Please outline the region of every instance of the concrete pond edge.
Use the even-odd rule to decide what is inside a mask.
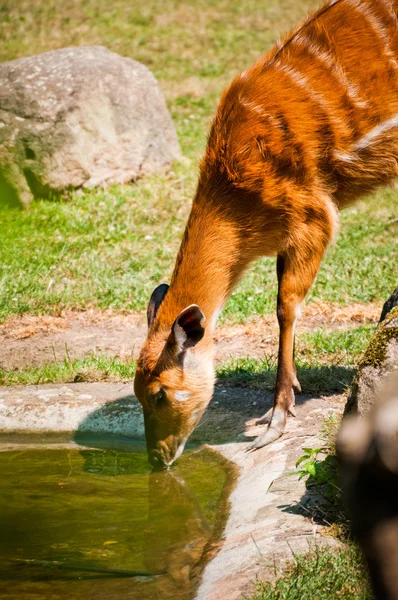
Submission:
[[[259,432],[259,427],[253,427],[253,420],[268,408],[272,401],[270,395],[254,390],[228,389],[217,387],[213,400],[200,425],[191,437],[193,442],[207,445],[237,467],[237,478],[229,498],[230,510],[218,552],[205,566],[194,600],[237,600],[251,591],[257,578],[271,578],[276,566],[316,546],[338,544],[331,538],[323,535],[323,526],[313,523],[306,512],[306,484],[291,474],[303,447],[322,445],[319,435],[321,425],[330,412],[342,413],[345,398],[341,396],[322,398],[301,397],[298,408],[299,418],[289,420],[287,431],[281,440],[268,447],[254,453],[245,453],[249,439]],[[0,434],[5,439],[21,435],[64,436],[79,444],[79,438],[92,434],[118,438],[144,439],[144,428],[141,407],[133,395],[131,383],[98,383],[0,387]]]

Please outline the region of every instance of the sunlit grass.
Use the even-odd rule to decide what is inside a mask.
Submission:
[[[172,173],[146,179],[136,186],[114,187],[108,190],[87,193],[64,203],[36,202],[29,212],[0,211],[1,244],[0,249],[0,321],[14,313],[38,313],[53,312],[65,307],[85,308],[93,307],[140,311],[145,309],[150,293],[158,283],[169,279],[189,208],[189,199],[194,189],[194,181],[186,166],[178,165]],[[398,191],[381,192],[369,201],[343,214],[341,232],[337,242],[328,252],[310,297],[344,304],[353,301],[367,302],[386,299],[395,287],[397,274],[396,251],[396,224],[388,224],[393,220],[394,204],[398,202]],[[250,317],[274,311],[276,300],[275,259],[261,259],[247,274],[226,305],[222,319],[239,323]]]
[[[297,336],[296,347],[296,356],[297,374],[304,393],[342,392],[351,384],[354,373],[354,369],[373,331],[373,327],[361,327],[345,330],[331,331],[320,329]],[[263,359],[257,359],[252,357],[240,358],[232,358],[219,365],[217,371],[220,383],[236,387],[249,387],[271,391],[274,389],[276,377],[277,355],[265,355]]]
[[[135,362],[121,359],[104,355],[92,355],[85,358],[70,360],[66,357],[63,361],[49,363],[39,366],[23,370],[15,371],[11,371],[0,369],[0,385],[36,385],[50,383],[63,383],[97,381],[132,381],[135,371]]]
[[[55,312],[65,307],[86,308],[90,306],[120,310],[143,311],[154,285],[169,279],[196,184],[198,159],[204,148],[209,123],[221,91],[234,75],[256,59],[276,38],[318,3],[312,0],[303,3],[251,0],[243,4],[237,0],[193,1],[119,0],[109,3],[99,0],[68,0],[60,4],[54,0],[4,0],[0,6],[0,59],[5,60],[70,45],[103,44],[115,51],[146,63],[160,81],[176,125],[185,160],[170,173],[146,178],[131,186],[119,186],[75,195],[69,202],[37,201],[28,212],[0,211],[0,322],[10,314]],[[385,299],[396,285],[397,273],[396,252],[397,224],[395,220],[398,191],[381,191],[369,201],[358,205],[343,214],[341,232],[336,245],[329,250],[310,296],[340,303]],[[274,310],[276,293],[275,259],[262,259],[253,266],[226,305],[222,319],[236,323]]]
[[[303,556],[296,555],[294,561],[278,574],[278,578],[275,583],[265,582],[259,582],[256,587],[256,592],[245,600],[335,600],[339,599],[346,600],[369,600],[373,598],[362,558],[358,549],[351,544],[340,550],[330,549],[316,550]]]
[[[317,393],[327,391],[343,391],[351,382],[354,368],[373,330],[372,327],[362,326],[346,330],[332,331],[321,329],[303,334],[298,339],[296,358],[298,374],[305,393]],[[81,359],[71,360],[66,352],[64,360],[18,371],[0,370],[0,385],[55,383],[79,381],[129,381],[135,376],[135,361],[131,359],[124,360],[105,354],[94,354]],[[249,357],[228,360],[216,365],[216,370],[219,382],[224,385],[238,387],[250,387],[258,389],[272,390],[275,384],[276,370],[276,355],[265,355],[262,360]]]

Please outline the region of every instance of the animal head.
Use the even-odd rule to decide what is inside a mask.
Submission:
[[[140,354],[134,384],[135,393],[143,408],[148,457],[153,467],[168,467],[182,453],[188,437],[199,421],[213,394],[214,386],[214,373],[212,363],[212,351],[206,346],[201,348],[199,343],[205,334],[204,323],[205,317],[200,308],[194,304],[187,307],[177,315],[172,325],[162,324],[157,317],[158,310],[168,290],[168,286],[163,284],[153,291],[148,307],[148,336]]]

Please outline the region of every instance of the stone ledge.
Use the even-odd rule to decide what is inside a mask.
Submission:
[[[304,447],[322,445],[318,437],[324,419],[333,411],[342,413],[344,397],[318,398],[302,396],[298,397],[298,417],[289,419],[286,433],[280,441],[254,453],[246,454],[247,440],[244,432],[254,434],[251,419],[258,416],[270,406],[272,399],[269,394],[247,389],[226,389],[218,386],[214,398],[201,423],[192,436],[192,442],[208,444],[239,468],[239,474],[230,498],[230,511],[220,549],[215,557],[209,556],[195,600],[241,600],[243,594],[249,592],[258,577],[272,578],[275,564],[280,564],[293,558],[294,552],[306,552],[315,545],[336,544],[331,538],[322,536],[322,527],[313,523],[299,507],[306,490],[304,482],[289,475]],[[108,440],[112,437],[143,439],[144,429],[140,405],[132,394],[132,383],[79,383],[71,384],[0,388],[0,432],[10,441],[17,431],[25,438],[62,435],[66,438],[78,440],[77,434],[103,434]]]

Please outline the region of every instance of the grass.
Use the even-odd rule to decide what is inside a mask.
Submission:
[[[297,355],[298,374],[305,393],[316,393],[328,391],[342,392],[351,382],[354,365],[358,362],[364,347],[372,332],[372,326],[361,326],[357,328],[340,331],[316,330],[299,337],[299,351]],[[66,351],[64,361],[53,362],[21,371],[11,371],[0,369],[0,385],[36,384],[81,381],[104,381],[131,380],[135,372],[135,361],[125,360],[103,354],[94,354],[83,359],[71,359]],[[232,359],[216,366],[219,381],[222,385],[272,390],[274,386],[276,374],[276,356],[266,356],[261,360],[252,358]]]
[[[169,279],[195,187],[198,159],[204,148],[208,126],[221,91],[234,75],[252,62],[273,43],[275,38],[317,4],[314,0],[298,3],[288,0],[249,0],[243,4],[237,0],[166,0],[161,3],[154,0],[115,0],[108,4],[101,0],[67,0],[60,4],[54,0],[0,0],[0,61],[70,45],[103,44],[115,51],[146,63],[159,79],[175,122],[185,159],[168,174],[149,177],[129,186],[117,186],[74,195],[69,202],[38,201],[26,212],[11,209],[0,211],[0,322],[12,314],[33,313],[55,313],[65,307],[84,309],[91,306],[119,310],[143,311],[154,285]],[[385,190],[344,213],[338,243],[329,250],[310,296],[343,304],[385,299],[396,285],[397,267],[393,259],[398,225],[394,221],[398,190]],[[275,259],[262,259],[253,266],[227,303],[222,318],[230,322],[240,322],[274,310],[276,294]]]
[[[12,314],[57,312],[65,307],[83,308],[94,307],[139,311],[144,310],[152,289],[161,281],[169,279],[189,208],[188,196],[192,195],[194,185],[186,166],[178,164],[172,173],[143,180],[139,185],[120,187],[77,195],[71,202],[59,203],[38,200],[28,213],[12,210],[0,211],[0,226],[2,237],[0,248],[0,322]],[[393,217],[393,206],[398,200],[398,191],[379,192],[369,203],[361,205],[343,214],[339,242],[330,248],[310,297],[344,304],[354,301],[370,302],[387,298],[396,283],[397,269],[393,259],[396,242],[396,226],[386,226]],[[265,258],[256,263],[232,295],[225,308],[223,319],[233,323],[274,311],[276,298],[275,260]]]
[[[132,381],[135,371],[135,361],[123,361],[118,358],[101,355],[92,355],[82,359],[70,360],[67,356],[63,361],[50,363],[24,370],[16,371],[11,371],[0,369],[0,385],[36,385],[48,383],[65,383],[86,381]]]
[[[195,187],[198,159],[204,150],[207,130],[221,92],[234,75],[252,63],[284,31],[301,19],[319,1],[271,0],[136,0],[63,0],[0,0],[0,62],[71,45],[100,45],[145,63],[159,80],[176,126],[184,158],[169,174],[149,177],[129,186],[119,186],[76,194],[67,202],[37,201],[29,211],[0,210],[0,322],[15,313],[57,313],[65,307],[143,311],[154,285],[169,279]],[[339,240],[328,251],[310,297],[343,304],[386,299],[397,282],[395,220],[398,190],[384,190],[343,213]],[[351,545],[340,551],[320,550],[296,560],[281,573],[277,583],[259,583],[251,600],[370,599],[368,586],[358,551]],[[306,392],[342,391],[350,382],[358,358],[372,331],[369,327],[335,332],[319,330],[299,336],[298,373]],[[29,384],[100,380],[132,380],[135,363],[103,355],[94,355],[81,360],[66,360],[19,372],[0,371],[0,384]],[[254,265],[229,299],[222,318],[234,324],[274,310],[276,295],[275,260],[263,258]],[[270,355],[261,361],[249,358],[229,361],[218,366],[218,378],[223,384],[271,389],[274,385],[276,358]]]
[[[355,546],[350,544],[341,550],[331,549],[320,549],[303,556],[295,556],[294,561],[278,574],[277,582],[259,582],[256,586],[256,591],[248,600],[336,600],[340,598],[346,600],[369,600],[373,598],[365,571],[362,557],[359,551]]]
[[[54,312],[65,306],[84,308],[91,306],[105,308],[138,310],[143,309],[153,287],[169,271],[179,235],[187,211],[177,191],[184,187],[184,175],[170,174],[144,181],[140,185],[84,194],[67,203],[37,202],[29,212],[0,211],[0,227],[4,235],[0,249],[0,263],[2,267],[0,278],[0,320],[13,313],[37,313]],[[180,201],[176,211],[172,188]],[[169,184],[172,177],[174,185]]]
[[[253,389],[273,391],[275,387],[276,375],[276,363],[273,356],[271,360],[272,367],[267,366],[270,362],[269,357],[265,357],[264,361],[250,358],[244,359],[232,359],[219,367],[218,372],[218,381],[224,385],[234,387],[249,387]],[[351,385],[354,375],[354,369],[343,366],[314,364],[307,362],[303,363],[297,362],[297,375],[302,387],[303,393],[307,394],[336,393],[342,393]]]
[[[318,329],[297,336],[297,348],[296,353],[299,365],[303,365],[310,361],[312,364],[342,366],[354,367],[358,362],[359,358],[372,335],[374,331],[374,326],[370,325],[360,325],[353,328],[338,330]]]
[[[360,326],[354,329],[331,331],[320,329],[298,336],[296,344],[296,361],[298,377],[305,393],[342,392],[350,385],[354,374],[354,368],[357,364],[364,349],[373,332],[373,326]],[[224,384],[239,387],[251,387],[256,389],[273,390],[275,384],[277,359],[276,355],[267,355],[261,360],[250,357],[237,359],[232,358],[218,367],[218,380]]]
[[[212,90],[219,91],[220,85],[225,85],[235,73],[252,63],[265,49],[271,45],[279,34],[304,17],[308,10],[318,5],[317,0],[307,0],[302,3],[286,0],[282,4],[277,0],[248,0],[243,4],[235,0],[142,0],[111,0],[66,0],[62,3],[52,0],[2,0],[0,4],[0,20],[2,24],[0,35],[0,61],[72,45],[91,45],[102,44],[123,55],[131,57],[148,65],[160,81],[168,97],[177,97],[181,91],[196,96]]]

